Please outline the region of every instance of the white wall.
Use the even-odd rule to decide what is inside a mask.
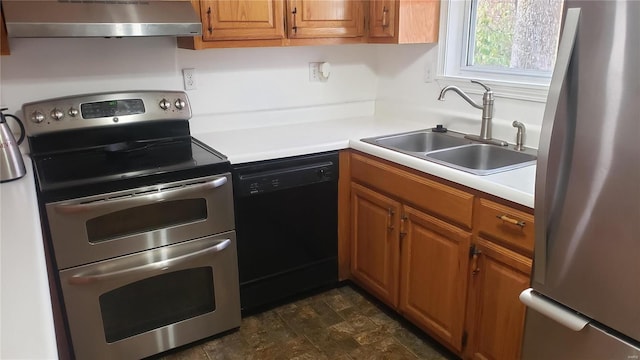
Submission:
[[[425,75],[428,70],[434,76],[437,68],[438,46],[431,44],[421,44],[417,45],[397,45],[390,49],[384,46],[378,47],[377,58],[378,91],[376,98],[376,114],[381,116],[402,117],[410,120],[423,121],[431,126],[435,115],[447,128],[467,133],[480,134],[481,110],[472,107],[456,94],[448,93],[445,101],[437,101],[441,88],[448,85],[446,80],[438,79],[437,81],[425,82]],[[511,126],[514,119],[523,122],[527,128],[526,145],[537,147],[544,108],[544,103],[505,98],[497,91],[494,109],[493,137],[515,143],[516,130]],[[478,94],[469,94],[477,103],[482,103],[482,96]]]
[[[375,48],[364,45],[274,48],[216,49],[200,51],[177,49],[174,38],[142,38],[98,39],[11,39],[11,55],[0,58],[0,103],[16,114],[23,103],[61,96],[94,92],[145,89],[183,89],[181,68],[196,68],[197,89],[188,92],[194,114],[192,126],[201,131],[234,127],[259,126],[263,120],[270,123],[314,120],[325,113],[331,116],[360,115],[373,115],[378,78],[373,70],[375,62]],[[332,66],[332,73],[327,83],[309,82],[308,62],[329,61]]]
[[[425,121],[426,126],[433,125],[434,115],[450,129],[479,134],[481,112],[468,104],[455,94],[449,94],[444,102],[436,101],[440,89],[446,82],[424,82],[426,68],[435,73],[437,58],[437,45],[348,45],[305,47],[218,49],[199,51],[177,49],[173,38],[98,39],[10,39],[12,55],[0,57],[0,103],[12,113],[18,113],[22,103],[60,96],[93,92],[144,89],[182,89],[181,68],[196,68],[197,90],[187,91],[193,107],[192,132],[199,132],[350,116],[379,115],[385,117]],[[494,136],[514,143],[516,131],[510,126],[513,120],[523,121],[527,127],[527,145],[536,147],[544,104],[503,98],[497,93],[494,124]],[[332,75],[327,83],[313,83],[308,81],[308,62],[329,61],[332,65]]]

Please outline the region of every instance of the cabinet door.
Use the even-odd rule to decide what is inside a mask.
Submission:
[[[467,274],[471,234],[443,221],[404,205],[401,228],[401,232],[404,236],[401,245],[401,261],[400,312],[426,331],[447,343],[451,348],[460,352],[462,348],[462,339],[467,289]]]
[[[392,307],[397,307],[398,297],[398,261],[400,204],[385,196],[353,182],[351,188],[351,271],[353,279],[367,290]]]
[[[529,287],[532,260],[528,258],[478,237],[477,248],[480,252],[476,260],[472,261],[468,321],[469,340],[466,358],[476,359],[513,360],[520,359],[521,342],[524,329],[525,307],[519,300],[519,293]]]
[[[363,36],[364,24],[363,5],[361,0],[288,0],[288,11],[289,15],[288,34],[290,39],[301,38],[326,38],[359,37]]]
[[[204,41],[219,40],[237,40],[280,39],[284,38],[284,0],[202,0],[201,5],[201,13],[203,25],[203,37]]]
[[[369,3],[369,31],[368,42],[377,43],[397,43],[401,44],[418,43],[434,43],[438,41],[439,22],[440,12],[440,0],[371,0]]]
[[[374,38],[392,38],[395,36],[396,10],[396,0],[373,0],[369,2],[369,37]]]

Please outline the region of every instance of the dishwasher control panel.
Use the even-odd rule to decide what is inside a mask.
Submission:
[[[239,166],[234,169],[234,180],[236,196],[248,196],[290,188],[328,181],[337,181],[338,177],[338,155],[336,153],[322,156],[315,155],[268,161]]]

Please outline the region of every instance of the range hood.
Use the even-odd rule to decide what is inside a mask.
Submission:
[[[192,36],[201,34],[202,25],[190,1],[170,0],[151,0],[143,1],[121,0],[96,1],[78,0],[47,0],[43,1],[21,0],[2,0],[2,8],[9,37],[129,37],[156,36]]]

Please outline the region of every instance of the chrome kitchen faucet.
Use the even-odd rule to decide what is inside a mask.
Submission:
[[[482,105],[478,104],[459,88],[456,86],[451,85],[447,86],[441,90],[438,100],[444,101],[446,92],[451,90],[457,93],[472,106],[482,110],[482,119],[480,136],[467,134],[465,137],[471,140],[502,146],[508,146],[507,142],[501,140],[493,139],[491,135],[491,123],[493,115],[494,96],[492,90],[484,84],[475,80],[471,80],[472,83],[478,84],[485,88]]]

